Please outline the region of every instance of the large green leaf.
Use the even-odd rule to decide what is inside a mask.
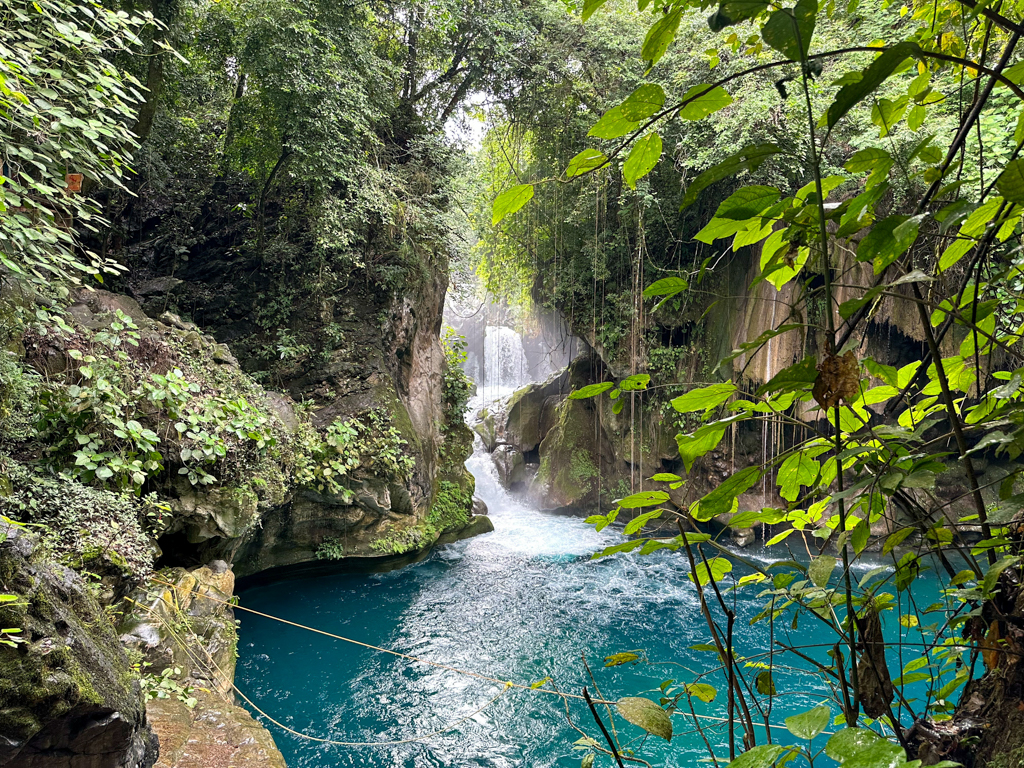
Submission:
[[[827,446],[814,446],[807,448],[799,449],[789,456],[781,465],[776,475],[781,497],[791,502],[797,499],[803,486],[810,486],[815,483],[821,471],[820,464],[816,457],[828,450]]]
[[[820,555],[811,562],[808,568],[808,575],[815,586],[823,588],[828,584],[831,575],[836,565],[836,558],[828,555]]]
[[[689,285],[685,279],[678,277],[667,277],[660,279],[653,283],[644,290],[642,294],[644,298],[661,297],[670,297],[688,289]]]
[[[868,234],[862,239],[857,248],[857,261],[872,261],[875,274],[879,274],[909,249],[917,238],[920,219],[916,217],[912,219],[906,216],[894,215],[876,223]]]
[[[733,510],[735,499],[750,488],[762,477],[762,469],[758,466],[752,466],[735,473],[725,480],[716,488],[699,501],[692,514],[695,519],[702,522],[708,521],[721,514],[725,514]]]
[[[607,2],[607,0],[584,0],[582,12],[582,21],[585,23],[593,14],[597,10]]]
[[[839,91],[827,112],[827,124],[830,129],[857,104],[863,100],[875,90],[909,57],[916,54],[920,49],[916,43],[902,42],[883,52],[866,68],[861,73],[860,78],[855,81],[846,83]]]
[[[705,703],[711,703],[717,697],[717,691],[715,687],[711,685],[703,683],[691,683],[683,685],[688,695],[696,697]]]
[[[702,190],[714,183],[735,175],[744,170],[751,171],[756,170],[765,160],[782,151],[780,147],[771,143],[765,143],[754,145],[749,145],[720,163],[706,170],[697,176],[688,186],[680,206],[681,211],[696,201],[697,197]]]
[[[605,154],[595,149],[589,148],[583,150],[575,156],[570,161],[566,169],[566,176],[571,179],[594,170],[602,166],[609,161]]]
[[[734,220],[745,220],[762,214],[780,198],[780,191],[775,187],[759,185],[751,185],[740,188],[719,205],[715,214],[715,218]]]
[[[801,61],[806,58],[814,32],[818,7],[816,0],[799,0],[792,9],[783,8],[772,13],[762,29],[762,37],[768,45],[794,61]]]
[[[678,113],[680,118],[693,121],[701,119],[731,104],[733,100],[729,93],[719,86],[713,88],[709,85],[698,85],[690,88],[684,95],[682,101],[687,102]]]
[[[611,389],[615,386],[614,382],[603,382],[601,383],[588,385],[574,391],[569,394],[568,398],[574,400],[588,399],[601,394]]]
[[[688,575],[691,580],[702,586],[707,585],[712,579],[717,583],[732,571],[733,567],[731,562],[725,557],[715,557],[708,561],[708,566],[703,562],[698,562],[694,572]]]
[[[1024,202],[1024,159],[1015,159],[1007,165],[996,181],[996,186],[1001,195],[1007,200],[1017,203]]]
[[[668,493],[661,491],[643,491],[626,497],[615,502],[619,507],[626,509],[633,509],[659,505],[669,501],[670,497]]]
[[[605,139],[613,139],[621,137],[632,132],[639,126],[639,122],[627,119],[621,110],[623,106],[619,105],[608,110],[588,132],[589,136]]]
[[[657,164],[661,156],[663,146],[661,137],[656,133],[651,133],[636,141],[623,167],[623,175],[630,188],[635,189],[637,181],[647,175]]]
[[[726,768],[771,768],[779,757],[790,748],[775,744],[766,744],[753,747],[740,755],[734,760],[728,763]]]
[[[833,735],[826,744],[825,751],[827,755],[841,763],[844,768],[895,768],[907,762],[904,750],[898,745],[865,728],[846,728]]]
[[[665,93],[661,85],[654,83],[645,83],[637,88],[621,105],[622,116],[629,120],[638,122],[647,119],[663,108],[666,98]]]
[[[813,355],[808,355],[802,360],[782,370],[765,384],[758,388],[757,394],[762,395],[770,393],[775,394],[806,389],[810,388],[814,383],[817,377],[817,361]]]
[[[672,736],[672,723],[668,713],[657,704],[649,699],[637,697],[623,697],[616,702],[616,709],[624,719],[651,734],[670,741]]]
[[[654,66],[660,60],[675,37],[680,22],[682,10],[678,7],[669,11],[651,27],[645,39],[641,53],[641,58],[645,61],[648,70]]]
[[[719,445],[731,421],[719,421],[702,426],[692,434],[679,434],[676,438],[679,453],[687,472],[691,471],[694,461],[698,458],[702,457]]]
[[[730,381],[692,390],[672,400],[671,403],[674,409],[683,413],[709,410],[728,400],[737,389],[736,385]]]
[[[492,224],[496,225],[509,215],[513,214],[529,202],[534,197],[534,186],[529,184],[515,186],[498,196],[493,202]]]
[[[828,706],[822,705],[785,719],[786,726],[792,735],[798,738],[809,740],[821,734],[828,725],[831,718],[831,711]],[[835,562],[833,558],[833,566]]]

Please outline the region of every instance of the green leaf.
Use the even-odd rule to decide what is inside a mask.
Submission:
[[[621,105],[609,109],[588,132],[588,136],[606,139],[613,139],[621,137],[633,131],[639,126],[639,122],[630,120],[624,116]]]
[[[1001,195],[1007,200],[1016,203],[1024,202],[1024,159],[1015,159],[1007,165],[996,181],[996,187]]]
[[[770,381],[758,388],[757,395],[763,395],[769,393],[780,393],[792,391],[797,391],[811,387],[817,379],[817,361],[813,355],[809,355],[799,362],[787,367],[774,376]]]
[[[754,747],[738,756],[735,760],[728,763],[726,768],[771,768],[779,756],[791,748],[775,744],[767,744]]]
[[[622,697],[616,704],[616,708],[621,716],[630,723],[639,727],[651,734],[670,741],[672,736],[672,723],[668,713],[657,704],[649,699],[637,697]]]
[[[736,498],[755,484],[762,476],[761,467],[754,465],[733,474],[712,491],[700,500],[693,513],[693,517],[699,521],[706,522],[721,514],[732,511]]]
[[[825,555],[821,555],[813,560],[808,568],[808,575],[814,585],[821,588],[826,587],[837,562],[835,557]]]
[[[757,691],[763,695],[770,696],[776,695],[777,693],[771,671],[766,669],[758,673],[755,679],[755,684]]]
[[[633,535],[640,531],[646,523],[653,519],[660,518],[664,510],[659,509],[641,514],[629,522],[624,528],[624,535]]]
[[[676,438],[679,453],[688,474],[695,460],[702,457],[719,445],[730,422],[726,421],[719,421],[702,426],[692,434],[679,434]]]
[[[991,599],[994,595],[999,577],[1006,569],[1020,563],[1020,558],[1015,556],[1009,556],[1001,559],[989,568],[984,577],[982,584],[982,592],[985,599]]]
[[[927,109],[924,105],[916,104],[910,111],[907,118],[907,124],[910,129],[915,132],[919,130],[923,125],[927,116]]]
[[[626,497],[615,502],[620,507],[626,509],[633,509],[662,504],[670,500],[669,494],[662,491],[643,491]]]
[[[678,114],[680,118],[692,121],[699,120],[732,104],[733,100],[729,93],[719,86],[713,88],[709,85],[696,85],[687,90],[681,101],[688,102],[680,110]]]
[[[568,399],[577,400],[588,399],[599,395],[611,389],[615,386],[614,382],[602,382],[602,383],[587,385],[578,390],[575,390],[568,395]]]
[[[833,735],[826,744],[825,751],[828,756],[838,761],[846,768],[892,768],[902,765],[906,762],[905,752],[901,747],[881,737],[872,731],[865,728],[846,728]]]
[[[711,685],[702,683],[691,683],[683,685],[688,695],[696,697],[705,703],[711,703],[717,697],[717,689]],[[711,645],[708,649],[717,652],[717,648]]]
[[[720,4],[718,10],[707,20],[712,31],[717,32],[727,27],[755,17],[769,8],[767,0],[724,0]]]
[[[623,167],[623,174],[626,182],[632,189],[636,189],[636,182],[648,174],[657,165],[662,153],[663,145],[661,137],[656,133],[650,133],[636,141]]]
[[[737,220],[749,219],[763,213],[779,199],[781,193],[775,187],[758,185],[750,185],[739,189],[719,205],[714,218]]]
[[[737,391],[737,386],[730,381],[711,385],[701,388],[692,390],[672,400],[671,404],[676,411],[683,413],[701,411],[708,411],[726,401]]]
[[[678,277],[666,277],[658,280],[646,288],[642,294],[644,298],[658,297],[661,296],[670,297],[688,289],[689,285],[685,279]]]
[[[820,473],[820,463],[816,460],[817,456],[829,449],[825,446],[815,446],[798,450],[787,458],[778,469],[777,482],[780,488],[780,495],[788,501],[793,502],[799,497],[801,487],[814,484]]]
[[[619,388],[622,392],[635,391],[641,391],[646,390],[650,382],[651,377],[647,374],[636,374],[625,379],[620,383]]]
[[[917,577],[920,571],[920,566],[917,555],[912,552],[908,552],[898,561],[895,576],[895,584],[899,592],[905,591],[914,581]]]
[[[854,107],[880,86],[906,59],[919,51],[919,47],[916,43],[901,42],[880,54],[861,74],[859,80],[845,84],[839,91],[827,112],[827,125],[830,130]]]
[[[656,83],[645,83],[637,88],[621,105],[622,116],[628,120],[639,122],[645,120],[660,111],[664,105],[666,96],[662,86]]]
[[[888,554],[916,530],[912,527],[906,527],[893,533],[888,536],[883,546],[882,552],[883,556]]]
[[[677,7],[664,15],[651,28],[647,34],[642,48],[641,55],[649,70],[660,60],[675,37],[681,18],[681,8]]]
[[[605,663],[604,667],[615,667],[630,663],[639,659],[638,654],[631,652],[621,652],[604,658]]]
[[[683,210],[696,201],[697,197],[702,190],[714,183],[735,175],[744,170],[755,171],[765,160],[781,151],[780,147],[771,143],[765,143],[756,145],[749,145],[720,163],[706,170],[697,176],[688,186],[679,209]]]
[[[861,241],[857,248],[857,261],[872,261],[875,274],[879,274],[887,267],[909,249],[917,238],[919,218],[910,219],[906,216],[894,215],[876,223]],[[906,223],[911,225],[907,227],[902,227]]]
[[[885,181],[894,163],[893,159],[887,151],[879,148],[866,148],[855,153],[847,162],[844,167],[852,173],[871,172],[865,188],[870,189],[880,182]]]
[[[850,540],[856,554],[860,554],[866,547],[870,537],[870,524],[866,518],[860,520],[854,528],[851,535]]]
[[[699,585],[704,586],[708,584],[713,578],[716,583],[732,571],[733,565],[726,557],[715,557],[708,561],[708,565],[710,565],[710,573],[707,565],[702,562],[696,564],[695,571],[688,575],[691,581],[696,581]]]
[[[529,202],[534,197],[534,186],[529,184],[515,186],[498,196],[493,203],[492,225],[496,225],[509,215],[513,214]]]
[[[582,15],[582,22],[587,22],[594,12],[604,5],[607,0],[584,0]]]
[[[831,711],[828,706],[822,705],[785,719],[785,724],[790,733],[797,738],[808,740],[812,739],[821,734],[828,725],[831,718]]]
[[[589,172],[601,167],[609,161],[605,154],[595,149],[588,148],[583,150],[570,160],[565,172],[567,177],[571,179]]]
[[[798,0],[793,9],[779,9],[772,13],[762,29],[762,37],[768,45],[794,61],[801,61],[805,59],[808,52],[815,28],[817,9],[817,0]]]

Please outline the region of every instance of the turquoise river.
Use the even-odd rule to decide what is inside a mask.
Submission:
[[[690,682],[717,663],[714,654],[691,648],[710,642],[684,555],[664,551],[645,557],[622,555],[591,561],[591,553],[623,539],[617,530],[596,531],[580,519],[542,513],[514,499],[499,487],[489,456],[479,450],[468,463],[497,530],[491,533],[441,548],[419,563],[379,575],[334,574],[292,579],[242,590],[241,605],[346,637],[495,678],[529,684],[550,676],[561,691],[578,695],[585,684],[594,690],[580,657],[585,656],[606,699],[635,695],[658,699],[663,680]],[[472,714],[453,729],[422,742],[379,746],[338,746],[297,737],[267,723],[291,768],[477,766],[493,768],[579,766],[583,752],[573,747],[580,734],[569,725],[562,699],[539,691],[511,689],[479,713],[471,714],[502,691],[502,685],[373,651],[242,612],[236,685],[263,711],[296,731],[323,739],[347,742],[401,741],[440,730]],[[640,747],[641,730],[619,720],[620,735],[654,766],[695,766],[709,757],[684,700],[682,711],[673,717],[675,735],[670,744],[652,736]],[[827,700],[827,686],[817,675],[798,669],[776,669],[777,696],[768,715],[776,743],[792,743],[781,725],[786,717]],[[748,625],[762,606],[757,587],[748,587],[730,597],[735,603],[737,652],[756,663],[770,660],[767,624]],[[718,672],[705,678],[721,692],[711,703],[693,702],[718,757],[728,756],[727,735],[719,720],[726,712],[724,676]],[[776,641],[807,647],[808,654],[822,659],[831,636],[809,621],[794,630],[788,622],[775,624]],[[903,631],[908,644],[889,648],[891,667],[898,670],[920,654],[921,633],[901,628],[893,611],[885,616],[886,635],[893,640]],[[584,701],[569,700],[568,718],[599,739],[600,735]],[[650,663],[604,668],[604,656],[627,651],[643,652]],[[938,583],[926,575],[912,589],[921,606],[938,600]],[[766,552],[747,552],[745,556],[770,562]],[[596,766],[612,766],[610,757],[598,754]],[[879,563],[868,563],[858,568],[858,577]]]

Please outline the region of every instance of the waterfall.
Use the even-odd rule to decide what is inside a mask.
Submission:
[[[503,397],[530,382],[529,368],[521,336],[510,328],[499,326],[486,326],[483,348],[483,360],[480,366],[481,376],[478,382],[484,400],[491,400]]]

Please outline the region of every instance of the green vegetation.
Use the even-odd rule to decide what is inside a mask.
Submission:
[[[139,53],[140,35],[156,23],[151,13],[121,12],[92,3],[59,0],[13,1],[0,8],[0,112],[3,116],[0,141],[4,146],[3,184],[0,188],[0,214],[4,214],[0,237],[0,265],[43,285],[54,279],[77,283],[86,275],[99,279],[103,270],[117,272],[124,268],[107,255],[77,249],[72,224],[94,233],[105,224],[97,194],[101,185],[122,190],[136,143],[130,129],[144,86],[126,69],[115,64],[119,57]]]
[[[298,483],[322,492],[345,495],[350,493],[344,484],[346,477],[359,469],[365,469],[385,478],[400,480],[406,479],[414,466],[414,460],[403,452],[406,442],[383,410],[370,410],[360,417],[336,421],[329,425],[322,436],[312,431],[308,431],[297,458],[295,474]]]
[[[345,554],[343,543],[338,538],[327,538],[320,544],[315,553],[316,560],[340,560],[344,558]]]
[[[514,298],[532,262],[559,306],[590,306],[577,325],[610,361],[636,375],[648,366],[643,336],[654,323],[689,332],[684,305],[699,301],[709,322],[726,296],[700,296],[724,259],[747,257],[741,290],[766,292],[776,306],[763,332],[747,335],[719,366],[723,381],[699,381],[665,365],[667,352],[650,355],[672,409],[695,422],[676,439],[687,475],[655,474],[655,489],[629,495],[591,521],[602,529],[625,510],[639,515],[623,529],[629,539],[597,555],[675,549],[687,558],[734,717],[729,723],[730,766],[768,766],[781,759],[817,759],[809,740],[834,726],[824,752],[839,764],[903,765],[914,757],[996,760],[1021,748],[1015,739],[980,737],[950,699],[966,685],[965,697],[1014,672],[1000,656],[1007,633],[1016,635],[1021,558],[1019,544],[1024,406],[1021,330],[1020,257],[1024,205],[1018,5],[983,11],[959,2],[926,5],[722,3],[706,22],[689,0],[632,9],[598,0],[583,6],[589,41],[579,55],[602,109],[593,110],[570,72],[555,88],[575,87],[583,123],[546,131],[524,121],[537,104],[516,104],[494,129],[483,159],[491,179],[493,231],[479,250],[491,286]],[[756,623],[767,633],[779,621],[827,632],[835,650],[816,669],[834,684],[831,703],[786,720],[787,737],[766,744],[754,718],[777,696],[770,663],[751,669],[735,660],[724,622],[733,620],[723,587],[765,602]],[[694,470],[732,431],[784,423],[790,431],[784,444],[705,489]],[[708,685],[703,673],[673,696],[618,709],[624,719],[666,739],[665,716]],[[716,544],[718,535],[768,525],[780,561],[767,569]],[[904,640],[930,650],[890,673],[880,621],[888,612],[907,630]],[[871,322],[896,324],[919,342],[912,360],[877,353],[869,346]],[[758,381],[730,364],[799,335],[796,354]],[[924,608],[907,599],[910,584],[934,561],[948,587],[943,602]],[[931,744],[908,728],[922,717],[973,744]],[[672,538],[643,534],[646,525],[667,516],[697,526]],[[854,580],[851,569],[874,545],[892,564]],[[624,39],[641,55],[632,70],[610,65],[607,56]],[[778,505],[749,510],[745,493],[767,481]],[[619,397],[624,381],[585,386],[572,397]],[[928,699],[909,702],[904,686],[929,679]],[[951,500],[942,492],[942,477],[957,476],[965,491]],[[755,571],[737,581],[730,576],[735,559]],[[980,681],[967,671],[981,656],[987,671]],[[795,540],[810,560],[805,564],[786,549]],[[994,693],[997,709],[1016,706]],[[959,96],[969,84],[973,108]]]

